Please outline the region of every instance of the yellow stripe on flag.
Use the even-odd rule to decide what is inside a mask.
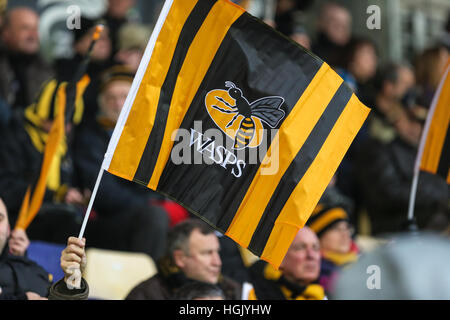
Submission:
[[[160,89],[163,84],[172,61],[179,37],[184,24],[195,6],[196,1],[188,0],[175,0],[157,39],[154,50],[146,70],[126,123],[110,164],[108,171],[132,181],[139,165],[140,157],[144,150],[155,120],[155,117],[160,96]]]
[[[174,143],[171,138],[173,132],[179,128],[184,117],[191,104],[196,93],[213,60],[215,55],[230,27],[245,11],[241,8],[237,6],[230,6],[228,2],[223,0],[219,0],[213,7],[201,27],[194,39],[189,49],[182,67],[180,71],[171,102],[163,139],[157,161],[151,178],[148,187],[156,191],[163,170],[168,160]],[[141,126],[136,129],[140,130]]]
[[[265,167],[261,166],[258,171],[243,200],[226,234],[233,239],[239,240],[239,243],[245,247],[249,245],[252,236],[270,200],[282,177],[308,137],[324,111],[343,81],[325,62],[321,67],[298,101],[296,105],[281,126],[276,135],[262,163],[270,162],[269,156],[276,152],[280,155],[278,170],[273,175],[261,174]],[[275,148],[279,148],[280,145],[284,146],[282,152],[272,151]],[[291,138],[296,135],[295,141]]]
[[[426,171],[433,173],[436,173],[438,168],[439,163],[443,151],[443,147],[447,132],[449,130],[450,114],[450,69],[440,91],[440,92],[428,132],[421,163],[420,169]]]
[[[325,142],[308,170],[290,196],[277,219],[263,252],[261,258],[271,263],[272,265],[277,266],[281,263],[285,253],[289,247],[298,231],[306,222],[318,201],[323,191],[337,169],[351,143],[367,117],[370,111],[370,109],[360,103],[356,96],[353,94]]]

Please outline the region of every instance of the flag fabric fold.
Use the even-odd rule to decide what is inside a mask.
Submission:
[[[173,199],[221,232],[278,268],[295,235],[305,224],[369,112],[339,76],[324,62],[228,0],[167,0],[153,32],[110,142],[102,168],[115,175],[144,185]]]
[[[30,105],[25,111],[25,116],[27,123],[25,127],[30,137],[35,148],[42,153],[42,157],[41,171],[36,174],[35,181],[28,187],[21,206],[15,228],[18,229],[26,230],[33,220],[41,208],[47,187],[55,192],[60,186],[60,169],[61,157],[65,154],[67,147],[65,139],[66,111],[66,106],[71,109],[71,104],[76,104],[73,108],[70,121],[76,123],[80,122],[84,107],[82,99],[82,95],[90,82],[90,78],[86,75],[76,83],[74,87],[68,89],[68,82],[59,83],[55,80],[50,81],[44,85],[42,91],[35,104]],[[53,122],[48,133],[42,128],[42,122],[49,119]],[[74,99],[69,99],[71,95]]]
[[[450,130],[449,126],[450,122],[450,59],[449,59],[437,91],[433,99],[427,119],[419,149],[416,166],[419,166],[420,170],[426,171],[440,176],[444,178],[449,185],[450,183]]]

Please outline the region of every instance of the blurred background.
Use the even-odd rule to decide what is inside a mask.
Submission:
[[[377,47],[384,49],[379,51],[380,61],[402,61],[406,59],[410,59],[425,48],[440,42],[450,45],[448,36],[444,33],[448,25],[450,2],[446,0],[360,0],[356,1],[340,0],[334,0],[348,9],[351,14],[352,23],[351,28],[353,34],[357,36],[366,36],[376,43]],[[65,22],[68,15],[67,8],[71,5],[78,5],[81,9],[83,15],[92,18],[101,16],[106,12],[108,5],[108,0],[78,0],[74,1],[44,0],[10,0],[7,7],[13,7],[22,5],[33,6],[41,13],[41,23],[40,30],[44,53],[47,59],[70,55],[70,52],[61,45],[66,41],[70,41],[65,33]],[[258,17],[274,21],[277,14],[277,6],[280,17],[282,10],[289,12],[289,20],[293,26],[299,25],[303,26],[311,37],[316,34],[318,27],[317,23],[320,7],[329,0],[235,0],[234,2],[246,5],[249,12]],[[154,25],[164,0],[135,0],[135,6],[127,12],[127,17],[131,20]],[[381,20],[380,29],[368,29],[366,24],[370,14],[366,10],[373,5],[379,6]]]

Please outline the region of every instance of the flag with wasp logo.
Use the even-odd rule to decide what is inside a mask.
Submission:
[[[228,0],[167,0],[152,35],[111,139],[102,168],[115,175],[142,184],[171,198],[224,234],[278,268],[295,235],[306,222],[368,114],[370,109],[363,105],[344,82],[328,65],[311,53],[288,39]]]
[[[449,128],[450,120],[450,59],[449,59],[442,78],[438,88],[433,99],[424,129],[415,166],[419,166],[420,170],[426,171],[440,176],[444,178],[449,185],[450,183],[450,132]]]

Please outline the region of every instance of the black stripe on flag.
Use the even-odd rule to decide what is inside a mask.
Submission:
[[[190,130],[193,126],[194,121],[201,121],[204,132],[209,128],[217,129],[205,108],[205,96],[212,89],[224,89],[225,81],[232,81],[240,87],[250,102],[263,97],[277,95],[286,98],[282,108],[286,118],[321,67],[323,62],[290,41],[285,41],[271,28],[245,12],[231,27],[218,50],[180,127],[181,129]],[[169,160],[159,182],[157,191],[175,198],[191,211],[195,212],[224,233],[228,228],[260,166],[259,160],[257,164],[247,164],[240,178],[236,178],[218,165],[195,164],[174,164]],[[268,149],[273,139],[271,135],[268,139]]]
[[[303,145],[281,179],[264,212],[253,235],[248,248],[258,255],[261,255],[273,228],[275,222],[288,199],[295,188],[301,180],[313,162],[345,107],[352,95],[351,89],[344,83],[342,83]]]
[[[450,126],[447,130],[446,137],[444,141],[440,158],[437,171],[436,173],[441,176],[446,180],[448,175],[450,163]]]
[[[190,46],[201,26],[217,0],[211,0],[209,1],[199,1],[190,14],[185,24],[182,29],[169,69],[164,82],[161,88],[161,93],[157,108],[154,127],[153,127],[148,139],[137,170],[133,179],[136,182],[148,185],[154,170],[161,146],[164,135],[167,119],[172,98],[178,75],[181,69]]]

